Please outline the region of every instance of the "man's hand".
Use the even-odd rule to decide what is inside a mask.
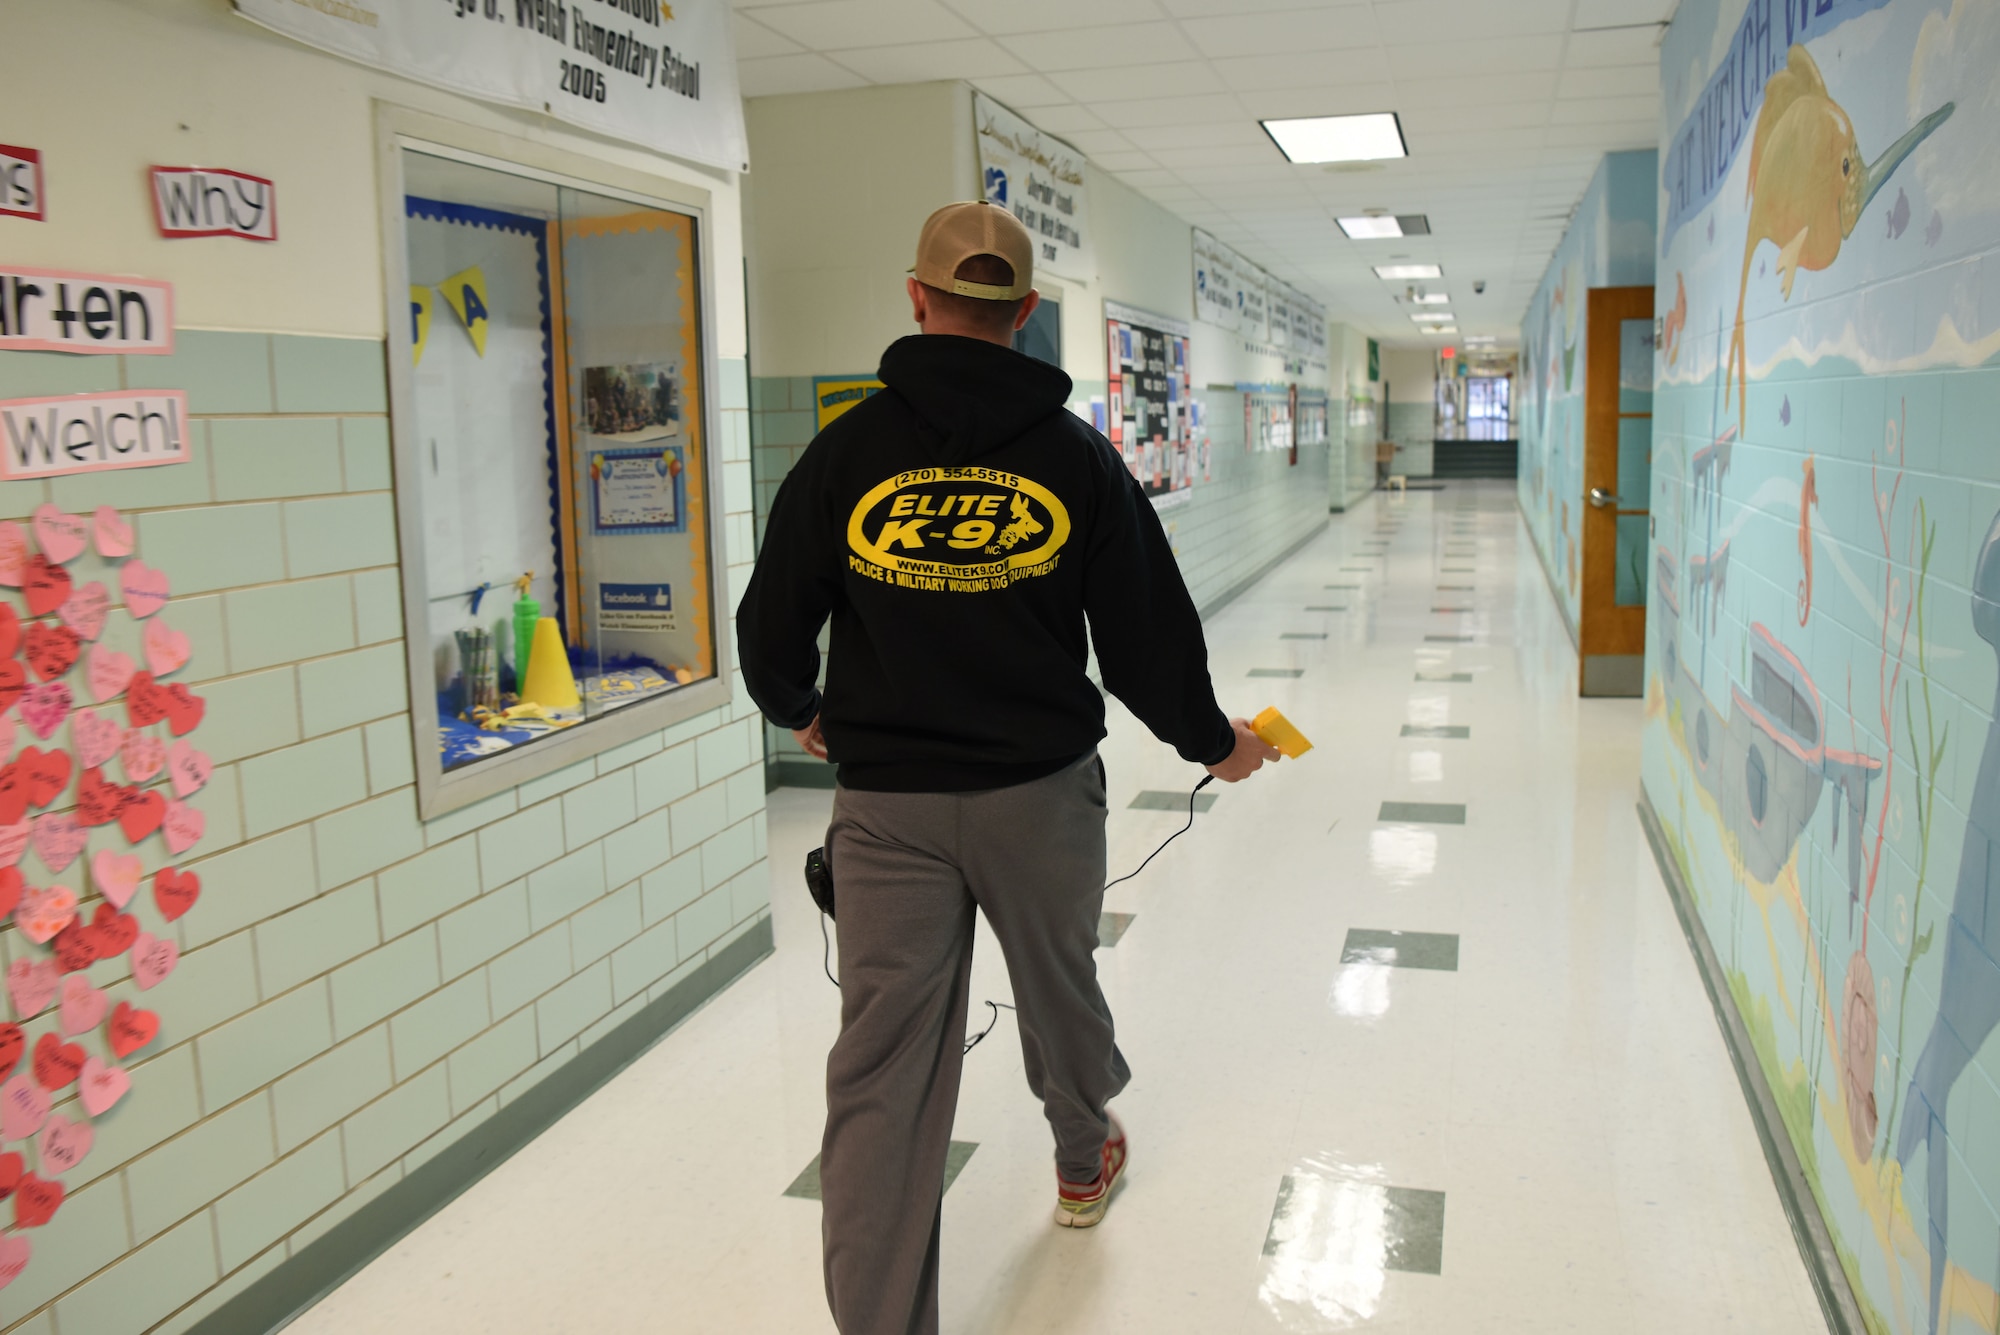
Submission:
[[[1250,723],[1242,718],[1231,718],[1230,722],[1235,734],[1235,745],[1229,756],[1219,763],[1205,767],[1211,775],[1229,783],[1238,782],[1260,769],[1266,761],[1275,762],[1280,758],[1280,752],[1260,739],[1252,729]]]
[[[803,750],[808,754],[822,761],[828,760],[828,753],[820,718],[816,716],[806,729],[792,731],[792,735]],[[1239,738],[1238,748],[1240,752],[1241,743]],[[1232,754],[1231,760],[1235,760],[1235,754]]]

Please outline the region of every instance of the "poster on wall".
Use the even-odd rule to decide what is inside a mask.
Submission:
[[[1037,239],[1036,268],[1049,274],[1085,281],[1095,280],[1096,273],[1089,220],[1085,156],[1067,144],[1044,133],[986,95],[974,93],[974,112],[983,196],[989,202],[1009,209]]]
[[[1325,346],[1326,332],[1324,315],[1318,305],[1302,294],[1294,292],[1291,306],[1292,328],[1291,339],[1293,347],[1306,354],[1322,353]]]
[[[1268,324],[1268,340],[1275,349],[1283,350],[1292,346],[1292,324],[1293,296],[1288,286],[1272,278],[1266,285],[1266,308]]]
[[[9,216],[38,221],[45,220],[44,192],[41,153],[34,149],[0,144],[0,216]]]
[[[1237,270],[1237,291],[1240,314],[1240,331],[1247,340],[1260,344],[1269,342],[1268,277],[1262,269],[1252,265],[1239,263]]]
[[[594,534],[640,533],[675,533],[684,531],[684,462],[680,451],[672,448],[636,448],[593,451],[590,463]]]
[[[1235,255],[1231,249],[1203,230],[1195,227],[1192,232],[1194,303],[1196,318],[1224,329],[1235,330],[1241,324],[1237,299]]]
[[[1184,321],[1107,301],[1105,305],[1107,337],[1107,368],[1111,389],[1110,438],[1148,495],[1159,504],[1190,489],[1205,466],[1196,431],[1197,412],[1192,392],[1189,349],[1190,329]]]
[[[617,4],[529,0],[483,3],[301,3],[297,0],[233,0],[242,17],[319,49],[432,86],[528,110],[653,150],[734,171],[746,168],[748,157],[729,6],[722,0],[618,0]]]
[[[225,237],[261,242],[275,242],[278,238],[276,187],[270,179],[227,169],[155,166],[150,170],[157,227],[161,236],[170,239]]]
[[[834,420],[865,399],[885,388],[884,382],[873,376],[846,376],[842,377],[816,377],[813,382],[815,421],[815,431],[823,430]]]

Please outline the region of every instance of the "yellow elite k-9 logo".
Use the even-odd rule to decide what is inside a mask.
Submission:
[[[1053,493],[1034,481],[999,469],[975,468],[923,468],[898,474],[873,487],[857,504],[848,521],[849,566],[856,573],[891,585],[927,591],[984,592],[1054,571],[1071,528],[1067,510]]]

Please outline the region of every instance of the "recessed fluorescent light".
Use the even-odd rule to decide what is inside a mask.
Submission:
[[[1357,240],[1399,238],[1404,235],[1398,220],[1392,216],[1337,217],[1337,221],[1347,238]]]
[[[1455,316],[1449,312],[1414,312],[1409,317],[1413,322],[1421,324],[1449,323],[1455,321]]]
[[[1448,304],[1450,299],[1448,294],[1439,292],[1417,293],[1413,299],[1416,304],[1423,305],[1439,305]]]
[[[1430,326],[1425,332],[1441,335],[1453,335],[1459,332],[1456,325]]]
[[[1358,115],[1263,120],[1259,122],[1290,162],[1301,164],[1384,160],[1407,157],[1407,150],[1396,113],[1371,113]]]
[[[1378,277],[1386,281],[1396,281],[1426,279],[1438,279],[1442,277],[1441,267],[1435,264],[1391,264],[1372,266]]]

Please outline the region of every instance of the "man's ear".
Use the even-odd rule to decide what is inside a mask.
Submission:
[[[1023,300],[1014,321],[1014,329],[1017,331],[1023,328],[1040,302],[1040,296],[1038,290],[1031,290]]]
[[[906,279],[906,288],[912,304],[913,319],[921,329],[929,317],[926,288],[913,276]]]

